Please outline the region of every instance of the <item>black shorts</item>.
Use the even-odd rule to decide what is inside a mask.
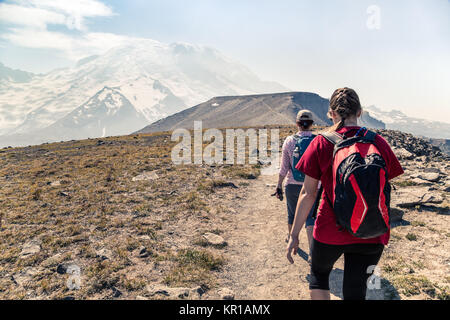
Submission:
[[[288,225],[292,225],[294,221],[296,211],[299,195],[303,186],[302,185],[288,184],[285,188],[286,200],[287,204],[288,216]],[[315,203],[311,209],[311,210],[305,223],[305,227],[314,226],[315,222],[315,217],[313,217],[315,207]]]
[[[343,253],[345,258],[344,269],[343,296],[345,300],[364,300],[366,296],[367,285],[367,281],[374,269],[369,266],[376,266],[380,259],[384,248],[384,244],[360,244],[338,245],[332,245],[321,243],[314,239],[312,244],[311,253],[311,272],[310,289],[314,289],[329,290],[329,276],[335,263]]]

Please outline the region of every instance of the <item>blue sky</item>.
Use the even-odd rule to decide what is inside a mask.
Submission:
[[[381,1],[327,0],[315,1],[285,0],[162,0],[158,1],[130,0],[101,1],[97,0],[19,0],[15,1],[0,1],[0,62],[12,67],[35,72],[47,72],[55,68],[69,66],[81,57],[101,52],[129,37],[149,38],[167,43],[179,41],[211,46],[247,66],[263,79],[276,81],[296,91],[312,91],[328,98],[336,87],[349,86],[357,90],[364,105],[376,105],[388,110],[393,108],[401,110],[411,116],[450,122],[450,0],[391,0]]]

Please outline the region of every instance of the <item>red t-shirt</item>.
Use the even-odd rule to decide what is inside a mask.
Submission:
[[[378,237],[370,239],[361,239],[354,236],[347,231],[342,229],[337,225],[335,215],[329,202],[325,198],[325,193],[328,197],[328,199],[332,199],[333,186],[332,170],[333,144],[320,135],[312,141],[295,168],[313,178],[321,181],[324,188],[324,192],[318,212],[313,235],[317,241],[327,244],[339,245],[359,243],[380,243],[387,245],[390,236],[390,232]],[[386,163],[388,174],[388,179],[390,180],[404,173],[400,164],[387,142],[380,135],[376,135],[375,143]],[[354,136],[360,127],[345,127],[336,132],[349,137]]]

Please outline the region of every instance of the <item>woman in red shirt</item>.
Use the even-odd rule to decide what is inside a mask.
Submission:
[[[335,215],[328,199],[332,199],[333,185],[332,161],[334,145],[322,136],[318,135],[311,143],[299,162],[296,168],[305,174],[304,185],[300,195],[290,239],[287,249],[287,258],[293,264],[292,252],[296,252],[299,244],[298,235],[315,201],[319,180],[322,184],[324,189],[314,229],[311,257],[311,269],[310,292],[312,300],[323,300],[330,299],[329,284],[329,276],[334,264],[343,253],[345,258],[343,292],[344,299],[358,300],[365,299],[370,267],[376,266],[389,239],[389,231],[384,235],[370,239],[359,239],[337,225]],[[330,100],[330,109],[328,115],[333,121],[334,125],[329,129],[347,137],[353,137],[360,128],[357,124],[357,118],[361,116],[362,110],[358,95],[354,90],[347,88],[342,88],[335,91]],[[403,174],[403,169],[388,144],[381,136],[376,135],[375,143],[385,161],[389,180]]]

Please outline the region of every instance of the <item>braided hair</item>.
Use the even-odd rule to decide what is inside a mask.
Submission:
[[[346,118],[347,119],[350,117],[354,116],[361,110],[361,106],[359,98],[357,94],[354,90],[346,87],[335,90],[330,100],[330,109],[334,111],[341,117],[341,121],[330,128],[330,131],[337,131],[344,127]]]

